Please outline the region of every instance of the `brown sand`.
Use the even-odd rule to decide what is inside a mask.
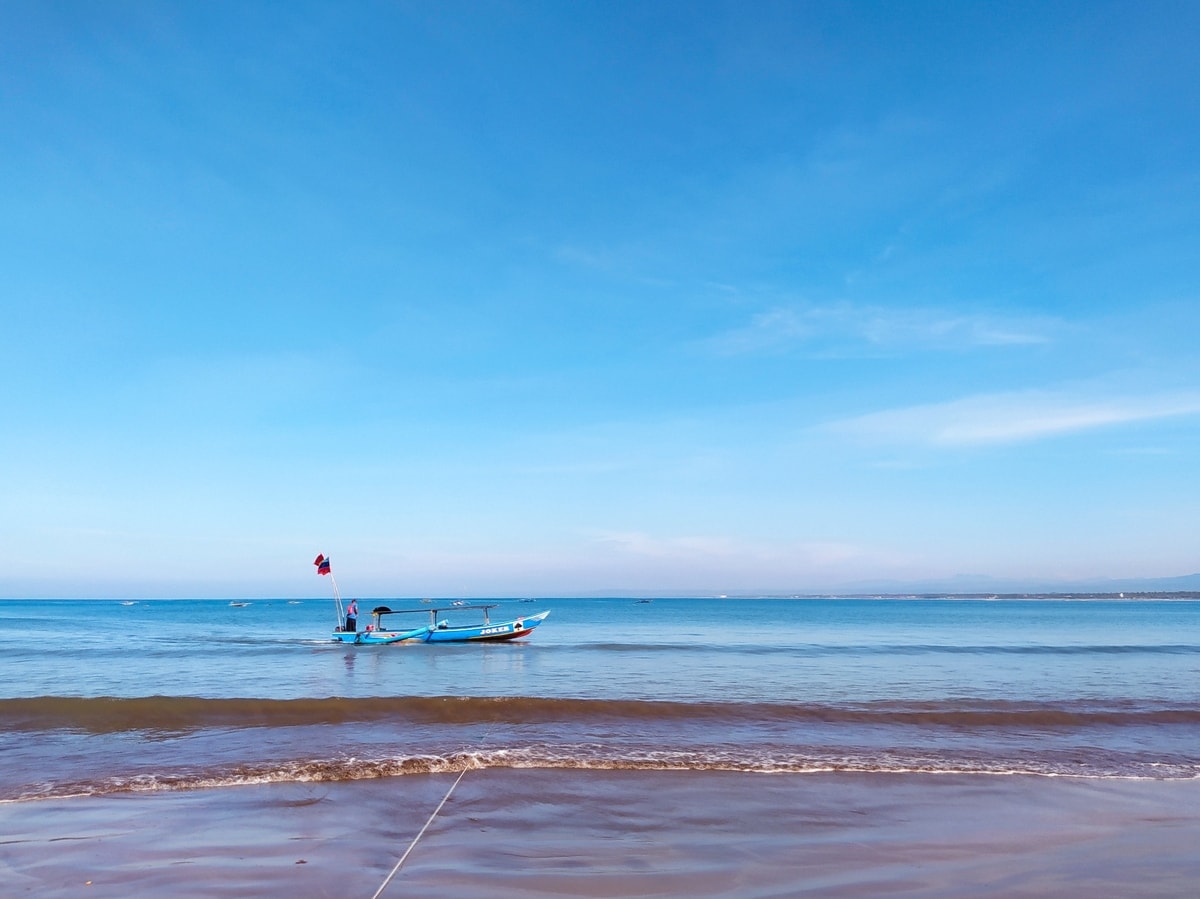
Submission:
[[[469,772],[384,893],[384,897],[717,896],[991,896],[1188,897],[1200,895],[1200,782],[1093,781],[1020,777],[885,775],[780,775],[681,772],[489,771]],[[285,784],[178,793],[133,794],[0,805],[0,895],[50,897],[197,896],[371,897],[454,781],[454,774],[331,784]]]

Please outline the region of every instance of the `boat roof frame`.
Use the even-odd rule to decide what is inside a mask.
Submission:
[[[436,613],[446,611],[469,610],[488,610],[498,607],[499,603],[466,605],[457,605],[433,607],[427,606],[422,608],[393,610],[385,606],[379,606],[372,610],[371,614],[379,616],[390,614],[423,613]]]

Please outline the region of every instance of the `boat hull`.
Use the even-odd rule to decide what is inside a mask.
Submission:
[[[433,643],[454,642],[498,642],[519,639],[527,635],[542,622],[549,613],[548,611],[536,615],[505,622],[466,626],[456,626],[436,627],[430,630],[425,642]]]

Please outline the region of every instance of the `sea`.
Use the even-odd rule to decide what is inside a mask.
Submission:
[[[1169,780],[1200,779],[1200,603],[1194,599],[836,598],[594,598],[489,600],[493,622],[551,611],[529,638],[510,643],[353,646],[331,640],[336,614],[332,600],[110,600],[0,601],[0,803],[110,794],[232,788],[248,784],[338,782],[491,768],[819,773],[860,772]],[[362,626],[372,606],[427,609],[415,599],[360,600]],[[441,616],[464,624],[479,612],[446,604]]]

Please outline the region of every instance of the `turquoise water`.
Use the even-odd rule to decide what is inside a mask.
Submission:
[[[255,601],[239,609],[224,601],[106,601],[0,602],[0,798],[295,779],[388,776],[471,764],[537,767],[669,767],[777,771],[849,770],[936,771],[1172,778],[1200,776],[1200,604],[1193,601],[863,599],[567,599],[530,602],[503,599],[491,618],[502,620],[551,609],[549,619],[524,642],[477,645],[343,646],[329,640],[334,617],[332,601]]]

